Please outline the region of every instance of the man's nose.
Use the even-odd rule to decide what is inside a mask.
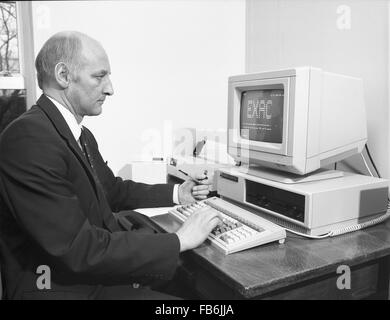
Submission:
[[[104,88],[104,94],[110,96],[114,94],[114,92],[111,80],[109,79],[111,78],[107,78],[106,84]]]

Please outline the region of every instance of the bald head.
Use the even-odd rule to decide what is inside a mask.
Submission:
[[[49,38],[43,46],[36,59],[36,66],[39,86],[45,95],[51,97],[65,107],[75,116],[79,124],[85,116],[92,116],[99,115],[102,111],[102,106],[106,98],[114,93],[110,78],[111,72],[109,60],[105,51],[99,42],[86,35],[79,32],[71,31],[67,31],[58,33]]]
[[[90,54],[91,52],[104,51],[100,44],[95,40],[88,36],[82,33],[74,31],[63,31],[65,32],[60,32],[54,35],[47,40],[37,55],[35,62],[37,73],[38,85],[42,90],[47,86],[54,81],[55,67],[58,63],[64,63],[69,67],[70,72],[74,73],[79,69],[80,69],[86,60],[85,53]]]

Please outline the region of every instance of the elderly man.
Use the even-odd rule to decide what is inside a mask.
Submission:
[[[170,206],[176,203],[186,203],[205,198],[208,192],[206,185],[195,185],[191,180],[175,186],[162,184],[158,185],[146,185],[116,178],[103,160],[94,137],[91,132],[80,124],[84,116],[100,115],[105,98],[113,94],[108,57],[102,47],[96,40],[77,32],[61,32],[51,37],[43,46],[36,59],[38,83],[43,92],[36,105],[7,127],[0,138],[0,234],[2,271],[4,275],[7,298],[18,299],[67,299],[135,299],[170,298],[141,284],[149,284],[156,280],[171,279],[175,272],[180,252],[197,247],[204,241],[209,233],[219,222],[218,215],[210,213],[192,215],[175,234],[156,234],[122,230],[111,212],[142,207]],[[43,270],[50,271],[50,283],[41,283]]]

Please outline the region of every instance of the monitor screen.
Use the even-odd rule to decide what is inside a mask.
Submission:
[[[260,89],[258,90],[253,90],[243,91],[241,97],[240,120],[240,134],[242,138],[260,142],[278,143],[282,143],[283,133],[283,115],[284,89]]]

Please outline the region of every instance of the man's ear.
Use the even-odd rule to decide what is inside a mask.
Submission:
[[[70,71],[68,67],[65,63],[61,62],[57,63],[54,69],[54,76],[57,83],[60,87],[64,88],[64,89],[68,87],[70,82]]]

